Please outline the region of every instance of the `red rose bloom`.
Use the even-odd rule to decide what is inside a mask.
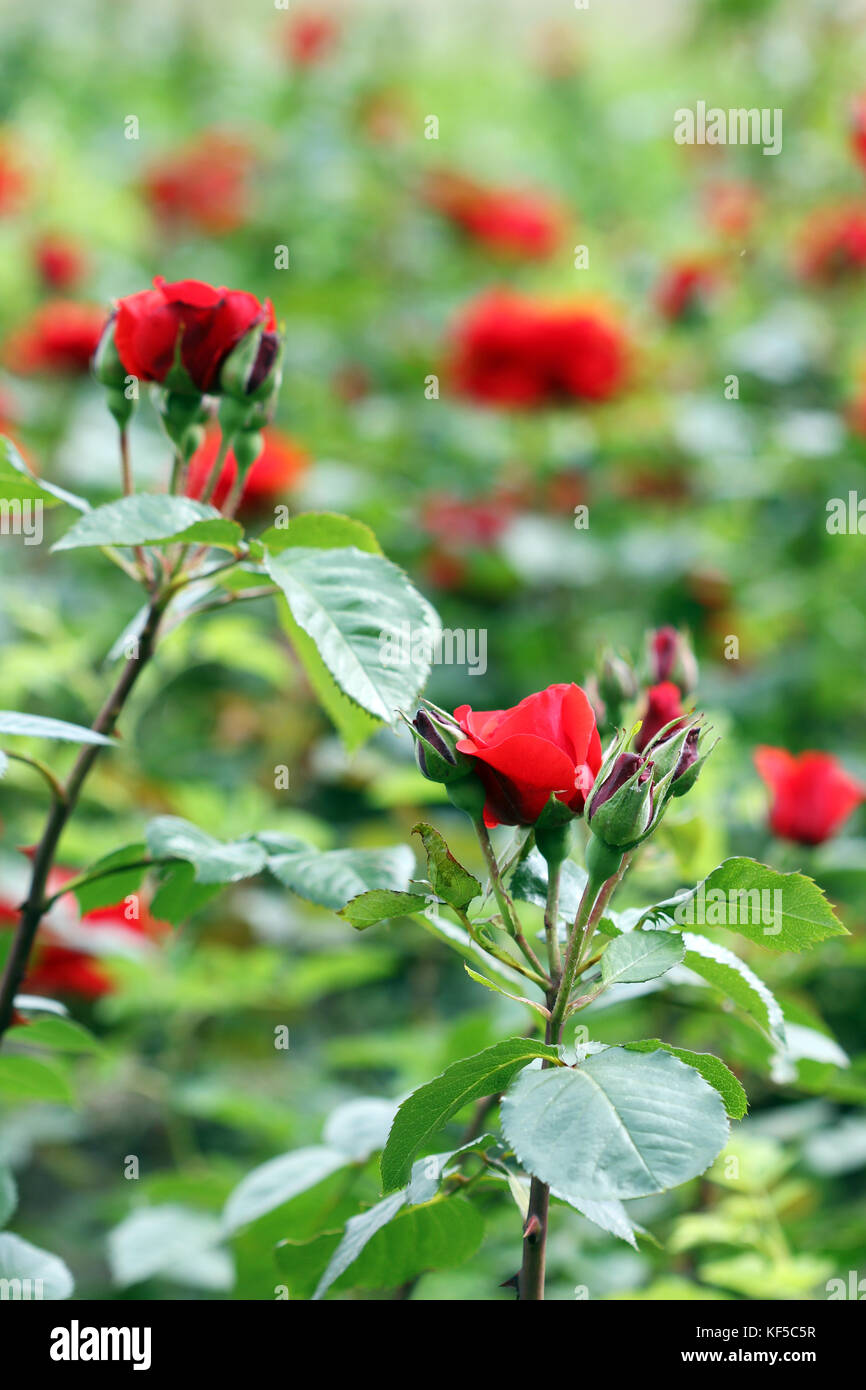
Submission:
[[[49,289],[55,291],[66,291],[74,287],[82,278],[85,272],[86,264],[83,253],[75,244],[61,237],[45,236],[36,243],[33,249],[34,264],[42,282]]]
[[[293,17],[286,29],[286,51],[292,63],[300,67],[311,67],[323,61],[334,47],[339,36],[339,27],[336,21],[328,16],[304,11]]]
[[[464,705],[455,710],[453,715],[467,736],[456,744],[458,751],[478,759],[478,772],[486,792],[484,822],[489,828],[499,824],[534,825],[552,795],[579,815],[603,759],[593,711],[583,690],[575,684],[556,684],[541,692],[528,696],[511,709],[481,712]]]
[[[851,139],[852,147],[855,157],[862,167],[866,170],[866,94],[857,96],[852,104],[851,121]]]
[[[679,321],[702,309],[710,292],[715,288],[715,277],[711,269],[706,263],[684,262],[673,266],[666,271],[656,289],[655,300],[657,309],[663,317],[673,322]]]
[[[70,301],[57,300],[46,303],[36,311],[28,323],[19,328],[7,341],[4,357],[11,370],[22,373],[47,372],[71,374],[87,373],[105,322],[105,311],[97,307]]]
[[[710,185],[705,191],[703,199],[704,214],[709,225],[722,236],[739,239],[749,236],[761,204],[761,196],[756,186],[744,181],[721,181]]]
[[[647,702],[640,729],[634,741],[634,748],[640,754],[658,732],[673,720],[678,719],[684,714],[681,703],[681,697],[679,687],[671,681],[663,681],[649,688],[647,692]],[[670,732],[675,732],[681,725],[677,725]]]
[[[463,176],[442,171],[431,176],[424,188],[425,200],[458,227],[472,240],[496,252],[529,259],[541,259],[551,255],[559,242],[562,230],[562,219],[559,209],[542,196],[518,190],[487,188]]]
[[[755,750],[754,760],[758,773],[771,792],[770,826],[776,835],[802,844],[817,845],[831,837],[846,818],[866,797],[866,788],[849,775],[833,755],[818,751],[806,751],[797,757],[784,749],[762,746]]]
[[[96,999],[113,991],[112,980],[100,963],[102,955],[87,950],[87,935],[101,931],[117,935],[128,934],[137,937],[151,937],[158,934],[162,925],[154,921],[142,904],[138,918],[127,918],[124,903],[94,910],[79,918],[76,901],[70,896],[59,899],[47,916],[38,933],[36,948],[21,992],[49,996],[57,995]],[[15,925],[21,910],[12,902],[0,898],[0,924]],[[54,894],[72,875],[68,870],[52,870],[47,890]]]
[[[798,261],[800,274],[806,279],[826,283],[866,269],[866,208],[857,204],[835,208],[818,209],[808,220],[802,233]]]
[[[168,229],[186,225],[211,235],[229,232],[242,224],[246,216],[249,199],[248,180],[253,161],[250,150],[242,141],[210,131],[189,147],[158,162],[146,173],[143,184],[144,194],[158,220]]]
[[[241,500],[241,507],[252,511],[265,509],[288,492],[308,466],[310,456],[289,438],[272,429],[263,431],[264,449],[247,474]],[[191,458],[185,494],[194,499],[200,498],[216,459],[220,443],[220,432],[215,429],[208,431],[204,443]],[[230,450],[216,485],[211,501],[218,509],[222,507],[233,487],[237,474],[237,465],[234,453]]]
[[[142,381],[162,382],[173,365],[179,334],[181,338],[181,361],[197,390],[206,392],[217,389],[220,370],[228,355],[252,327],[264,322],[265,331],[259,356],[262,362],[276,341],[273,309],[269,300],[263,305],[248,292],[213,287],[200,281],[189,280],[168,284],[158,276],[153,288],[118,300],[114,329],[114,342],[124,368]]]
[[[458,389],[481,404],[514,407],[538,407],[576,399],[599,401],[609,398],[622,387],[626,370],[626,348],[621,332],[594,308],[568,305],[549,305],[503,291],[491,291],[472,303],[457,326],[453,372]]]

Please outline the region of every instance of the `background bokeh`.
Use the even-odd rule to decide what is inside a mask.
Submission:
[[[815,851],[772,841],[752,753],[757,744],[828,750],[863,778],[864,537],[827,532],[827,502],[863,488],[866,435],[866,153],[860,123],[866,35],[863,5],[772,0],[534,3],[292,5],[78,0],[49,10],[5,7],[0,27],[0,418],[36,472],[101,502],[119,494],[115,431],[86,365],[89,324],[56,301],[106,307],[159,276],[202,279],[270,297],[287,332],[286,376],[274,430],[275,478],[249,505],[266,526],[278,501],[362,518],[454,629],[486,633],[487,672],[436,666],[427,693],[440,704],[497,708],[555,681],[584,680],[605,645],[641,657],[646,629],[668,622],[689,629],[701,665],[700,700],[724,738],[694,793],[677,807],[635,874],[634,901],[693,880],[733,852],[816,875],[853,934],[801,957],[772,957],[739,941],[782,998],[803,1054],[767,1082],[761,1040],[735,1014],[649,990],[596,1017],[602,1040],[660,1036],[724,1056],[744,1081],[753,1107],[736,1140],[752,1158],[748,1193],[717,1175],[637,1206],[660,1245],[631,1250],[562,1208],[551,1239],[551,1297],[585,1284],[593,1297],[826,1297],[826,1280],[862,1268],[866,1239],[865,812]],[[77,1105],[5,1103],[0,1158],[17,1170],[21,1198],[12,1229],[67,1260],[81,1297],[273,1297],[273,1229],[220,1243],[207,1221],[254,1164],[319,1137],[326,1115],[354,1096],[398,1097],[454,1059],[528,1026],[521,1008],[479,990],[437,942],[405,922],[358,935],[330,914],[258,884],[222,895],[178,931],[143,933],[136,950],[100,963],[100,989],[66,980],[66,1004],[101,1037],[101,1054],[69,1062]],[[217,614],[171,633],[125,720],[124,750],[99,764],[60,855],[70,870],[138,837],[148,816],[180,814],[221,837],[278,827],[324,846],[404,844],[420,812],[447,830],[453,849],[479,868],[460,820],[416,773],[407,737],[386,731],[348,752],[305,687],[270,604]],[[107,653],[140,601],[133,585],[92,552],[50,555],[61,520],[47,512],[44,544],[0,536],[0,705],[88,723],[107,683]],[[468,306],[496,286],[547,302],[588,305],[627,344],[628,376],[608,399],[527,410],[482,405],[461,389],[455,365]],[[137,1207],[177,1203],[202,1241],[202,1257],[130,1283],[110,1273],[108,1234]],[[461,1267],[423,1277],[414,1298],[506,1299],[520,1236],[516,1206],[492,1202],[482,1251]],[[783,110],[783,151],[675,143],[674,111],[696,104]],[[3,902],[17,902],[22,847],[38,838],[45,799],[26,769],[12,767],[1,785]],[[163,487],[170,461],[156,416],[145,401],[131,428],[138,486]],[[459,180],[529,199],[529,213],[500,205],[481,226],[464,212]],[[290,1051],[274,1053],[275,1025],[290,1026]],[[140,1157],[139,1180],[124,1178],[126,1156]],[[278,765],[290,768],[289,791],[273,787]]]

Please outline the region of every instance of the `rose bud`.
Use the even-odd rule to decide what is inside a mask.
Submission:
[[[848,816],[866,797],[866,788],[846,771],[832,754],[811,750],[796,756],[784,749],[762,746],[755,751],[754,761],[759,774],[772,793],[770,827],[777,836],[802,844],[815,845],[822,843],[833,835]]]
[[[678,722],[669,729],[664,728],[655,736],[645,753],[653,758],[656,769],[656,784],[658,792],[665,798],[684,795],[694,785],[703,764],[714,746],[715,742],[702,751],[699,746],[705,732],[700,725],[701,715],[686,723]]]
[[[616,724],[622,704],[636,697],[638,689],[636,676],[628,662],[609,649],[603,652],[599,668],[598,681],[599,693],[612,722]]]
[[[457,745],[463,736],[463,731],[453,718],[433,705],[428,705],[427,709],[419,709],[411,723],[407,722],[415,742],[416,761],[423,776],[429,780],[447,784],[465,777],[475,771],[472,759],[457,751]]]
[[[665,681],[650,688],[646,693],[646,707],[639,730],[633,742],[636,752],[643,752],[661,730],[683,716],[680,692],[677,686],[671,681]]]
[[[684,696],[696,687],[698,676],[697,661],[686,637],[672,626],[665,626],[648,634],[649,667],[653,684],[673,682]]]
[[[619,752],[614,758],[606,775],[600,775],[587,807],[587,821],[593,834],[610,847],[624,850],[630,848],[641,840],[652,825],[654,809],[653,762],[633,752]]]
[[[116,311],[107,320],[91,362],[91,370],[96,380],[106,388],[106,403],[120,430],[124,430],[137,406],[137,395],[127,396],[126,390],[130,377],[119,356],[114,340]]]

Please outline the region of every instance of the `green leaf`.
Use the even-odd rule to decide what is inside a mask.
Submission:
[[[402,1190],[386,1197],[372,1208],[350,1219],[347,1223],[344,1234],[313,1294],[313,1300],[320,1300],[333,1283],[359,1256],[368,1242],[389,1222],[394,1219],[406,1203],[406,1192]]]
[[[689,932],[682,932],[686,951],[684,963],[690,970],[736,1003],[752,1017],[775,1046],[783,1048],[785,1040],[785,1026],[781,1007],[765,983],[738,957],[726,948],[702,936]]]
[[[774,951],[806,949],[829,937],[849,935],[837,918],[822,891],[813,880],[799,873],[782,874],[751,859],[738,857],[726,860],[708,875],[693,892],[680,899],[672,909],[666,904],[660,905],[669,921],[679,927],[696,925],[724,927]]]
[[[305,900],[337,911],[366,890],[379,889],[403,891],[408,885],[409,877],[414,867],[414,858],[407,846],[399,846],[373,850],[347,849],[321,851],[296,838],[265,832],[256,837],[267,853],[266,868],[282,883]]]
[[[482,890],[480,882],[454,858],[441,834],[428,824],[418,822],[410,833],[419,835],[423,843],[427,858],[429,880],[437,896],[458,910],[464,911],[475,897],[480,896]]]
[[[64,1300],[70,1297],[74,1289],[74,1281],[68,1268],[58,1256],[33,1245],[16,1235],[7,1232],[0,1234],[0,1280],[4,1281],[21,1281],[21,1297],[36,1300]],[[8,1296],[15,1298],[14,1285],[9,1290]]]
[[[484,1235],[484,1220],[476,1208],[462,1196],[439,1196],[422,1206],[404,1207],[373,1234],[352,1262],[350,1283],[354,1287],[373,1289],[393,1289],[429,1270],[453,1268],[465,1262],[478,1250]],[[326,1273],[314,1296],[320,1298],[329,1286]],[[336,1263],[336,1252],[331,1264]]]
[[[47,481],[37,478],[28,467],[13,443],[8,438],[0,437],[0,494],[6,501],[40,501],[44,507],[52,508],[63,503],[70,505],[82,512],[90,511],[90,504],[85,500]]]
[[[397,709],[413,706],[429,673],[433,646],[440,630],[437,615],[400,569],[382,556],[350,547],[331,550],[292,546],[265,559],[266,570],[285,595],[295,623],[313,640],[328,671],[345,694],[370,714],[390,725]],[[394,645],[408,632],[411,639],[410,650],[395,652]]]
[[[136,893],[146,872],[146,867],[130,868],[126,866],[148,857],[145,843],[138,842],[126,845],[98,859],[84,871],[88,875],[98,875],[92,883],[85,883],[73,890],[82,914],[123,902],[126,897]],[[116,867],[117,872],[106,872]]]
[[[319,1145],[300,1149],[270,1160],[251,1171],[234,1190],[227,1201],[223,1214],[223,1223],[226,1231],[233,1231],[282,1205],[325,1179],[349,1162],[346,1154],[330,1146]]]
[[[31,1057],[6,1055],[0,1055],[0,1096],[17,1101],[50,1101],[73,1104],[73,1097],[66,1074],[55,1065]]]
[[[606,948],[601,958],[602,981],[607,985],[643,982],[661,976],[684,959],[685,947],[682,937],[677,932],[653,931],[626,933],[614,939]]]
[[[338,513],[310,512],[292,516],[287,527],[270,527],[257,539],[263,548],[274,556],[291,547],[329,550],[345,548],[351,546],[366,553],[382,555],[382,551],[374,532],[364,522]]]
[[[231,1257],[217,1248],[224,1234],[219,1218],[176,1203],[136,1209],[110,1232],[108,1239],[108,1262],[114,1284],[123,1289],[158,1275],[182,1284],[218,1291],[230,1288],[235,1280]]]
[[[266,851],[254,838],[225,842],[219,841],[189,822],[176,817],[164,816],[151,821],[147,826],[146,837],[148,849],[154,858],[175,858],[185,860],[194,866],[195,882],[202,884],[219,884],[235,882],[255,875],[265,867]]]
[[[516,868],[509,882],[509,892],[513,898],[544,908],[546,904],[548,878],[547,863],[535,847]],[[558,913],[559,923],[570,925],[574,922],[587,879],[586,870],[567,858],[561,867]]]
[[[501,1106],[503,1130],[523,1167],[568,1200],[595,1201],[622,1200],[664,1191],[704,1172],[727,1141],[729,1124],[719,1095],[696,1071],[662,1049],[645,1056],[614,1046],[587,1058],[580,1066],[523,1072],[510,1087]]]
[[[384,1190],[388,1192],[403,1185],[410,1177],[413,1160],[430,1138],[443,1127],[451,1116],[467,1104],[505,1089],[516,1073],[537,1057],[559,1062],[557,1050],[545,1044],[512,1037],[473,1056],[454,1063],[435,1079],[417,1090],[404,1101],[396,1115],[382,1159],[381,1167]]]
[[[172,925],[179,925],[200,910],[219,893],[223,885],[219,883],[196,883],[194,864],[186,862],[179,863],[160,869],[160,881],[150,905],[151,913],[156,920],[168,922]]]
[[[221,515],[214,507],[188,498],[162,494],[136,494],[104,505],[82,515],[52,547],[53,552],[85,547],[123,546],[180,540],[185,538],[187,532],[201,522],[223,522]]]
[[[11,735],[43,738],[59,741],[107,746],[114,746],[115,741],[88,728],[57,719],[12,711],[0,711],[0,735]]]
[[[25,1026],[17,1026],[10,1029],[6,1035],[7,1041],[67,1053],[97,1053],[101,1051],[101,1046],[97,1039],[82,1026],[67,1019],[55,1017],[44,1017]]]
[[[708,1083],[720,1094],[730,1117],[738,1120],[744,1117],[748,1108],[748,1100],[742,1085],[725,1064],[713,1054],[696,1052],[676,1047],[656,1039],[647,1039],[623,1044],[627,1050],[647,1053],[663,1049],[699,1072]]]
[[[464,968],[467,974],[476,982],[490,990],[516,1003],[527,1005],[541,1014],[546,1018],[550,1017],[547,1011],[538,1001],[532,1000],[525,996],[520,996],[509,992],[498,983],[473,970],[465,961]]]
[[[555,1191],[553,1195],[575,1208],[582,1215],[599,1227],[625,1241],[634,1248],[638,1249],[636,1235],[643,1232],[643,1228],[632,1222],[622,1202],[615,1199],[604,1201],[590,1201]]]
[[[414,913],[423,910],[427,900],[419,895],[380,889],[362,893],[350,900],[339,914],[357,930],[363,930],[379,922]]]

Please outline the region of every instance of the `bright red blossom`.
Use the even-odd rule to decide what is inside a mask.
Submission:
[[[851,117],[851,143],[855,157],[862,167],[866,170],[866,94],[861,94],[852,102]]]
[[[286,494],[307,468],[309,461],[307,453],[287,437],[273,429],[263,431],[264,449],[247,474],[240,504],[251,511],[263,509]],[[186,495],[196,499],[200,498],[216,459],[220,443],[220,432],[216,429],[208,431],[202,446],[196,451],[190,462]],[[234,454],[230,449],[211,499],[214,506],[221,509],[237,478],[237,465]]]
[[[481,712],[463,704],[453,714],[466,736],[456,744],[458,751],[477,758],[478,773],[486,792],[484,822],[489,828],[498,824],[533,825],[552,796],[579,815],[601,764],[602,752],[594,715],[584,691],[575,684],[557,684],[524,699],[511,709]]]
[[[335,47],[340,33],[339,25],[331,16],[310,12],[300,12],[292,18],[286,28],[286,51],[292,63],[300,67],[312,67],[323,61]]]
[[[540,260],[552,254],[560,240],[563,228],[563,219],[558,207],[540,194],[505,188],[487,188],[464,176],[442,171],[431,176],[423,189],[426,201],[462,230],[469,238],[488,248],[506,255]]]
[[[453,373],[459,390],[481,404],[511,407],[537,407],[574,400],[603,401],[622,389],[627,369],[627,350],[622,331],[593,306],[547,304],[505,291],[491,291],[472,302],[457,325]]]
[[[757,771],[771,792],[770,825],[775,835],[804,844],[817,845],[831,837],[847,817],[866,797],[866,788],[849,775],[833,755],[819,751],[806,751],[797,756],[783,749],[760,745],[755,751],[754,760]]]
[[[57,236],[44,236],[33,246],[33,258],[36,269],[44,285],[51,290],[63,292],[72,289],[83,278],[86,268],[86,261],[83,253],[77,245],[65,238]]]
[[[799,271],[804,278],[818,282],[831,282],[862,271],[866,266],[866,208],[858,203],[839,207],[819,209],[808,219],[802,232],[798,258]]]
[[[240,140],[214,132],[207,132],[192,145],[161,160],[147,171],[143,184],[144,194],[158,220],[168,229],[187,224],[210,235],[226,233],[241,225],[246,217],[249,199],[248,183],[253,161],[249,148]]]
[[[214,287],[199,281],[187,280],[169,284],[157,276],[153,289],[134,294],[118,301],[114,326],[115,345],[123,365],[130,374],[144,381],[163,381],[173,364],[179,337],[181,361],[197,390],[204,392],[217,389],[220,370],[226,358],[250,329],[262,322],[266,331],[260,351],[260,359],[268,346],[265,340],[276,328],[272,305],[267,300],[263,305],[251,293]]]
[[[667,269],[656,288],[655,299],[657,310],[670,321],[680,321],[704,306],[708,297],[716,287],[716,274],[706,262],[686,261],[674,265]]]
[[[4,358],[11,370],[22,373],[50,372],[66,374],[86,373],[99,341],[105,320],[104,310],[94,306],[66,300],[54,300],[43,305],[7,341]]]

